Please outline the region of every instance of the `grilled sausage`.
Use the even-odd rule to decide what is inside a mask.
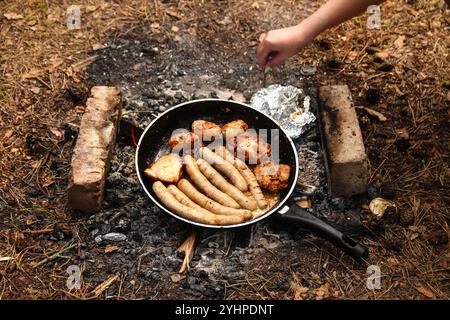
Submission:
[[[172,185],[168,185],[167,188],[170,192],[175,198],[178,201],[182,204],[195,209],[201,208],[203,208],[193,201],[180,190],[174,185],[170,184]]]
[[[264,210],[268,204],[260,187],[255,176],[245,163],[239,159],[234,157],[225,147],[219,147],[217,150],[220,156],[233,164],[235,168],[237,168],[242,175],[245,179],[249,186],[250,191],[256,201],[259,208]]]
[[[235,208],[240,208],[239,204],[231,197],[218,189],[212,184],[208,180],[201,172],[196,163],[194,157],[187,155],[183,158],[186,166],[186,170],[189,176],[197,187],[198,187],[209,197],[223,205],[228,207]]]
[[[194,222],[211,225],[229,225],[240,224],[246,220],[241,216],[235,215],[220,215],[214,214],[207,210],[202,208],[194,209],[184,205],[177,201],[175,197],[169,192],[162,182],[158,181],[153,183],[152,188],[156,195],[167,208],[182,217]]]
[[[239,171],[232,164],[216,154],[208,148],[204,147],[200,149],[200,157],[202,158],[212,165],[219,171],[229,178],[232,184],[237,187],[240,191],[244,192],[248,190],[248,185],[246,181]]]
[[[219,189],[227,194],[233,198],[241,207],[249,210],[253,210],[257,209],[257,205],[254,199],[248,197],[244,194],[237,188],[231,184],[218,172],[206,161],[202,159],[198,159],[197,164],[200,170],[207,179],[214,185]]]
[[[252,214],[249,210],[226,207],[220,204],[209,198],[197,190],[187,179],[182,179],[178,182],[177,186],[183,193],[202,207],[214,213],[222,215],[235,215],[241,217],[246,221],[252,218]]]

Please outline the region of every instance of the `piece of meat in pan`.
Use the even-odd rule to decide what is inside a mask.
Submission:
[[[273,193],[278,193],[289,186],[288,182],[291,169],[289,165],[284,164],[280,164],[264,163],[265,164],[260,164],[255,167],[254,172],[259,185],[264,190]]]
[[[271,153],[271,145],[265,141],[267,140],[260,136],[254,130],[249,130],[237,136],[234,146],[235,151],[238,158],[246,161],[250,164],[256,164],[268,161],[270,157]]]
[[[231,142],[234,138],[248,130],[249,126],[246,122],[240,119],[232,121],[226,124],[222,127],[222,133],[225,139],[229,140]]]
[[[179,151],[183,151],[190,152],[194,147],[198,147],[199,145],[199,138],[196,134],[185,129],[181,130],[176,130],[172,135],[169,140],[169,145],[173,150],[175,153],[179,153]]]
[[[222,137],[222,134],[220,126],[212,122],[204,120],[198,119],[200,120],[195,120],[192,124],[192,130],[201,140],[202,141],[212,141]]]
[[[155,181],[160,181],[170,183],[177,183],[182,175],[182,159],[177,154],[171,153],[162,156],[155,162],[143,171],[149,178]]]

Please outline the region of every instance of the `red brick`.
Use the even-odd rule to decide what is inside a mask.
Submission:
[[[86,106],[86,110],[81,120],[79,133],[72,157],[70,182],[68,188],[68,203],[72,208],[80,210],[86,213],[91,213],[98,212],[101,208],[101,203],[103,199],[106,176],[109,169],[110,161],[115,142],[118,124],[121,115],[122,107],[121,93],[119,89],[114,87],[98,86],[91,89],[91,96],[87,101]]]
[[[365,192],[368,175],[368,161],[358,120],[349,88],[344,85],[336,85],[334,86],[324,86],[319,89],[319,107],[320,123],[322,134],[322,141],[326,151],[326,159],[329,181],[329,189],[332,196],[338,197],[347,197],[356,194]]]

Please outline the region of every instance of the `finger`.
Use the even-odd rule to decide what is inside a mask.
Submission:
[[[264,32],[260,35],[259,40],[259,42],[263,42],[267,36],[267,34],[268,33]]]
[[[263,46],[263,44],[267,36],[267,33],[262,33],[259,38],[259,43],[257,47],[257,51],[256,49],[257,54],[258,56],[258,54],[261,50]]]
[[[258,62],[260,69],[263,69],[265,67],[266,63],[266,58],[270,49],[267,48],[268,44],[266,41],[267,33],[265,32],[260,35],[259,40],[260,42],[256,50],[256,54],[257,56]]]
[[[258,64],[258,65],[260,69],[264,69],[266,65],[265,57],[263,56],[265,56],[263,52],[259,53],[261,54],[257,54]]]
[[[259,66],[262,70],[266,65],[266,60],[268,55],[270,51],[268,43],[265,41],[260,43],[257,49],[257,51],[256,53],[259,65]]]

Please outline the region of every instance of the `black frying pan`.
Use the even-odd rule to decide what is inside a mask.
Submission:
[[[155,204],[170,215],[187,223],[208,228],[234,228],[252,224],[275,213],[281,220],[300,225],[324,237],[356,259],[367,257],[367,249],[360,245],[353,239],[330,226],[323,221],[315,217],[294,203],[287,206],[288,200],[295,187],[298,176],[299,167],[297,154],[294,144],[291,139],[273,119],[248,105],[232,101],[216,99],[202,99],[188,102],[178,105],[163,113],[149,124],[141,136],[136,151],[136,169],[139,180],[146,193]],[[279,135],[279,153],[280,163],[287,164],[292,168],[289,183],[289,187],[284,190],[280,196],[280,201],[266,213],[255,219],[240,224],[224,226],[207,225],[191,221],[179,216],[168,209],[161,203],[154,193],[151,187],[152,183],[143,172],[149,165],[162,155],[169,152],[168,141],[173,131],[177,129],[190,129],[192,122],[199,119],[207,120],[221,125],[237,119],[241,119],[248,123],[251,128],[268,130],[270,140],[270,129],[278,129]]]

